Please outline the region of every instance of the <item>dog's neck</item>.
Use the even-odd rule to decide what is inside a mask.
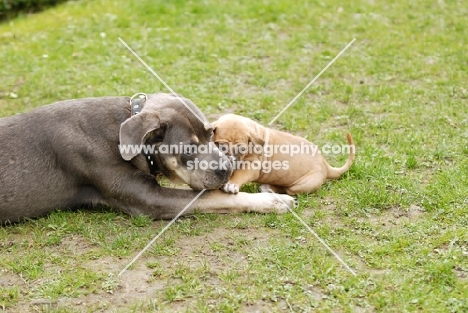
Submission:
[[[141,169],[150,173],[151,174],[157,176],[160,171],[152,154],[143,152],[142,154],[135,158],[136,159],[134,163],[137,167]],[[142,110],[148,98],[147,94],[141,93],[137,93],[130,98],[131,116],[139,114]],[[145,161],[142,160],[141,156],[143,156]]]

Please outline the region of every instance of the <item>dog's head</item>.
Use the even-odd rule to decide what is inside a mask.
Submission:
[[[264,138],[265,130],[259,124],[248,118],[233,114],[228,114],[223,116],[222,116],[216,121],[212,123],[214,131],[214,137],[213,139],[215,143],[223,153],[238,160],[243,160],[247,155],[252,153],[253,147],[256,145],[264,145]]]
[[[213,141],[213,128],[199,109],[188,99],[170,94],[156,94],[148,96],[141,113],[133,116],[120,125],[120,151],[123,158],[128,161],[144,157],[152,160],[159,171],[173,182],[180,182],[188,184],[193,190],[210,189],[216,189],[227,182],[232,173],[232,166],[228,159],[216,146]],[[146,152],[139,148],[147,148]],[[131,146],[135,149],[127,149]]]

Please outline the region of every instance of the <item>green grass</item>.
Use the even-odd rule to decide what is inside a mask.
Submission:
[[[132,95],[137,92],[168,92],[117,40],[120,36],[176,91],[192,99],[212,120],[227,111],[245,115],[267,124],[350,40],[358,39],[273,126],[308,138],[317,144],[345,143],[345,133],[350,130],[357,145],[357,159],[350,171],[339,180],[324,184],[318,192],[300,196],[297,211],[359,275],[352,277],[292,215],[199,215],[179,220],[120,278],[115,276],[168,222],[129,217],[109,208],[56,212],[44,217],[0,229],[0,308],[10,311],[73,312],[250,312],[254,311],[335,312],[462,312],[468,310],[468,142],[466,24],[468,11],[463,1],[395,1],[384,4],[376,1],[271,1],[268,5],[263,2],[203,1],[101,1],[73,1],[34,15],[20,17],[0,25],[0,117],[8,116],[62,99],[110,95]],[[346,157],[327,155],[333,165],[342,164]],[[243,189],[254,192],[254,184]]]

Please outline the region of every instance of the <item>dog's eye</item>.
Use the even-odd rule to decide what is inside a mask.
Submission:
[[[165,133],[163,129],[158,129],[154,131],[148,136],[148,140],[153,143],[161,142],[165,139],[164,138]]]

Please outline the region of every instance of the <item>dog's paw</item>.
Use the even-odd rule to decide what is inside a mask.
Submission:
[[[266,213],[272,213],[283,214],[289,212],[287,211],[295,207],[296,202],[295,198],[288,195],[282,194],[277,194],[269,192],[269,193],[252,194],[258,202],[256,206],[251,206],[250,210],[251,212]]]
[[[295,208],[297,205],[297,200],[294,198],[288,195],[282,194],[275,194],[273,195],[277,198],[276,213],[281,214],[287,213],[289,210]]]
[[[221,185],[221,190],[227,193],[233,194],[237,194],[239,191],[239,186],[235,184],[227,183],[222,186]]]

